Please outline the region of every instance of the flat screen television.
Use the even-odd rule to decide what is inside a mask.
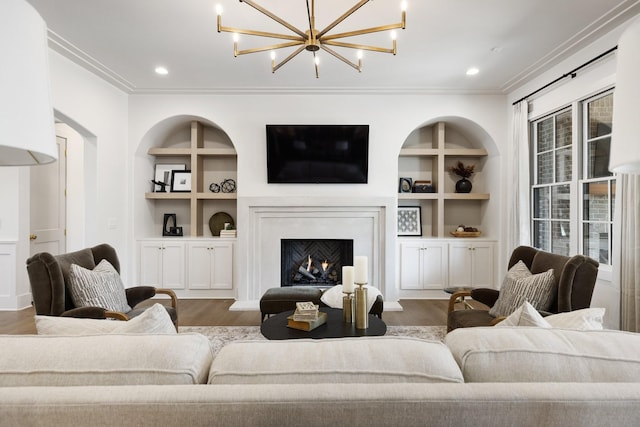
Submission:
[[[368,145],[369,125],[266,125],[268,183],[367,183],[368,175]]]

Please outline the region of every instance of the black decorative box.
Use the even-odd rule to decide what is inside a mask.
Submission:
[[[430,181],[415,181],[413,185],[412,192],[415,193],[435,193],[435,189],[434,185],[431,184]]]

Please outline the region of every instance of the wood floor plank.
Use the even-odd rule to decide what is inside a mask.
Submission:
[[[178,302],[179,317],[181,326],[251,326],[260,324],[260,313],[256,311],[229,311],[229,307],[233,304],[234,300],[228,299],[185,299]],[[448,300],[401,300],[400,304],[404,311],[387,311],[383,313],[383,319],[389,326],[432,326],[445,325]],[[36,311],[31,307],[18,311],[8,311],[0,312],[0,334],[36,334],[34,315]]]

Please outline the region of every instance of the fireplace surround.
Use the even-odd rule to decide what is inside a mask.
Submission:
[[[252,310],[258,308],[261,297],[268,289],[281,286],[281,239],[305,239],[311,237],[325,239],[353,239],[353,256],[368,256],[369,285],[379,289],[385,300],[385,310],[402,309],[397,302],[397,291],[394,286],[395,258],[394,240],[385,238],[388,232],[396,232],[393,220],[394,199],[385,197],[286,197],[244,197],[238,199],[238,222],[244,230],[238,232],[238,239],[237,266],[238,283],[236,301],[232,306],[231,310]]]

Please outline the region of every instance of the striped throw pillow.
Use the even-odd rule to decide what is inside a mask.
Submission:
[[[507,273],[503,281],[498,299],[488,313],[494,317],[509,316],[526,301],[530,303],[536,310],[548,310],[553,302],[555,294],[557,293],[553,269],[535,275],[531,273],[523,262],[519,260]]]
[[[118,273],[115,269],[108,261],[103,259],[93,270],[89,270],[73,263],[70,267],[69,282],[72,300],[76,307],[100,307],[111,311],[128,312],[132,309],[127,302],[124,286]]]

